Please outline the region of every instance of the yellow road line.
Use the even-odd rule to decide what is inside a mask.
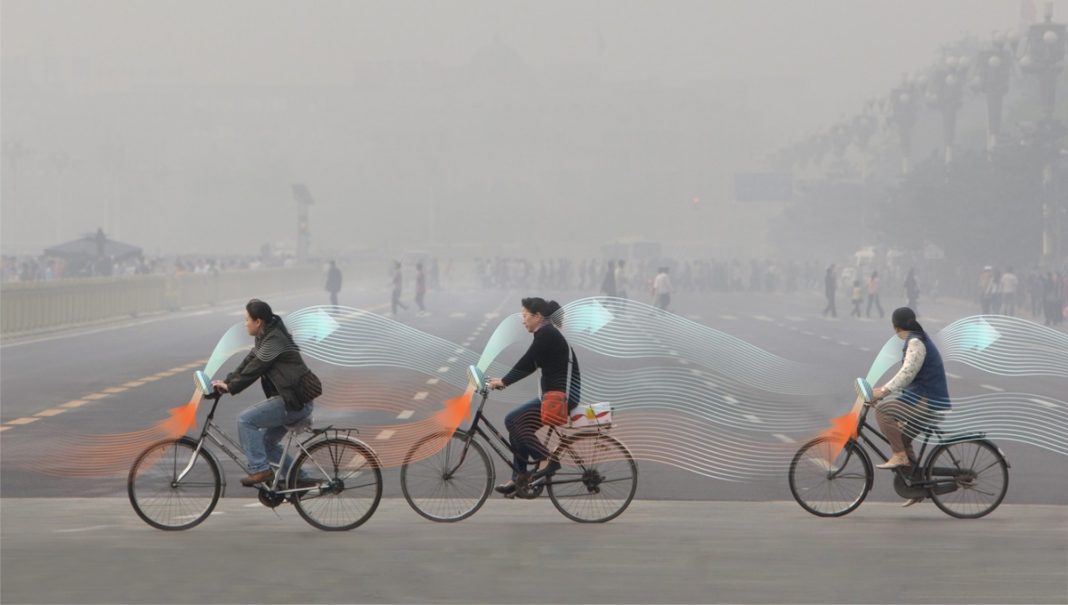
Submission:
[[[83,396],[83,399],[90,400],[97,400],[105,398],[110,396],[109,394],[101,393],[95,393],[89,395]]]
[[[137,380],[131,381],[123,384],[122,387],[132,388],[142,386],[146,381]]]
[[[115,394],[124,392],[129,389],[125,387],[113,387],[107,388],[102,390],[102,392],[111,394]]]
[[[73,400],[66,403],[60,405],[60,407],[67,408],[75,408],[80,407],[90,402],[86,400],[80,399],[78,400]]]
[[[35,414],[35,416],[42,417],[49,417],[58,415],[66,412],[69,409],[56,408],[52,408],[41,411]]]

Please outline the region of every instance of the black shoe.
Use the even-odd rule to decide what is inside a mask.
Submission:
[[[517,486],[514,480],[498,485],[495,488],[496,491],[506,496],[509,496],[515,492],[517,488]]]
[[[538,479],[551,476],[561,468],[561,464],[555,460],[550,460],[548,464],[542,469],[537,471],[532,475],[531,479]]]

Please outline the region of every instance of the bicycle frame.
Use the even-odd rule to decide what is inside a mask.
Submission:
[[[907,486],[930,488],[943,483],[954,482],[955,478],[969,472],[959,468],[960,463],[950,450],[949,454],[958,468],[940,467],[932,467],[932,476],[938,476],[949,477],[949,479],[926,479],[922,476],[917,476],[920,471],[925,468],[928,462],[924,460],[932,434],[941,436],[942,432],[936,428],[932,427],[924,432],[923,440],[920,450],[912,464],[893,469],[903,479]],[[857,441],[862,441],[885,463],[889,458],[876,444],[873,440],[868,437],[867,432],[872,433],[884,443],[890,445],[889,440],[866,420],[871,405],[865,404],[858,419],[857,434]],[[911,472],[905,473],[908,468]]]
[[[180,483],[191,469],[204,448],[205,440],[213,443],[248,475],[250,470],[242,461],[242,457],[235,453],[228,445],[240,451],[241,445],[214,423],[213,418],[222,394],[217,393],[209,396],[213,403],[197,440],[197,445],[192,456],[186,466],[176,478],[174,483]],[[303,441],[297,441],[295,431],[288,431],[285,445],[278,463],[279,471],[283,462],[290,453],[296,440],[295,455],[299,452],[307,453],[306,444],[318,437],[323,433],[316,434]],[[271,485],[267,491],[276,494],[286,494],[300,492],[307,492],[318,488],[308,487],[278,490],[281,473],[275,473]],[[317,468],[325,475],[329,474],[313,459]],[[225,486],[225,476],[221,477]],[[205,450],[209,456],[211,451]]]
[[[485,405],[488,399],[488,390],[483,388],[477,392],[482,395],[482,400],[473,418],[472,422],[465,431],[466,437],[459,461],[445,474],[448,479],[464,462],[471,442],[476,436],[480,436],[514,473],[516,469],[512,461],[515,455],[515,451],[509,443],[483,413]],[[580,433],[576,435],[566,435],[550,424],[547,441],[551,440],[553,435],[559,435],[561,447],[567,447],[579,436],[593,433]],[[560,484],[582,482],[582,478],[571,480],[557,480],[552,483]],[[496,442],[490,438],[490,434],[483,430],[481,426],[482,422],[488,427]],[[582,468],[583,463],[575,453],[576,461]],[[498,443],[504,447],[508,454],[499,448]]]

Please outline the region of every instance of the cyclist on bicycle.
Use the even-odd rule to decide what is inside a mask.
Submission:
[[[562,321],[559,303],[535,297],[522,299],[522,320],[527,330],[534,335],[530,347],[510,371],[502,378],[492,378],[486,383],[490,389],[502,389],[530,375],[540,368],[542,372],[540,386],[541,396],[521,405],[506,416],[505,423],[514,453],[514,470],[511,480],[496,487],[497,491],[508,496],[517,490],[516,482],[526,471],[529,458],[539,465],[532,478],[548,476],[560,469],[560,462],[551,459],[547,447],[536,437],[536,431],[543,426],[543,404],[549,408],[566,406],[569,412],[579,401],[580,374],[577,360],[558,326]],[[572,363],[570,386],[568,382],[569,362]],[[562,425],[567,418],[555,419]]]
[[[877,468],[890,469],[913,464],[914,455],[911,450],[911,441],[916,431],[931,423],[936,413],[947,411],[950,407],[947,381],[942,358],[937,348],[916,319],[914,311],[906,306],[895,310],[892,315],[892,324],[898,337],[905,341],[902,367],[890,381],[872,391],[877,402],[892,393],[897,393],[897,399],[877,403],[875,409],[879,425],[891,445],[892,456]],[[920,502],[923,498],[913,498],[905,502],[904,507]]]
[[[279,444],[286,431],[285,426],[309,417],[313,410],[313,401],[306,397],[302,382],[311,372],[303,360],[299,350],[281,318],[274,314],[268,303],[254,298],[246,304],[245,324],[249,335],[255,337],[253,348],[236,369],[223,379],[211,382],[217,389],[236,395],[259,379],[267,399],[243,411],[238,418],[240,443],[248,461],[249,475],[241,479],[241,484],[250,487],[260,483],[269,483],[273,476],[269,462],[280,458],[283,451]],[[287,459],[281,465],[280,471],[284,477],[291,460]]]

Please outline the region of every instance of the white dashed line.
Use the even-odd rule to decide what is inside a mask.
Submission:
[[[681,358],[677,360],[681,365],[689,365],[689,362],[685,359],[681,359]]]
[[[837,345],[838,344],[842,346],[850,346],[850,343],[849,343],[845,341],[837,341]]]
[[[791,444],[797,442],[795,440],[783,434],[777,433],[773,433],[772,436],[786,444]]]
[[[996,386],[985,384],[978,385],[982,388],[992,391],[997,392],[1003,392],[1006,390],[1004,389]]]
[[[450,314],[451,319],[452,318],[462,318],[466,317],[466,313],[464,312],[454,312]]]
[[[759,320],[759,321],[774,322],[773,318],[763,315],[752,315],[753,318]]]
[[[716,383],[711,381],[705,381],[705,384],[709,387],[713,389],[718,389],[719,387],[720,386]]]
[[[701,315],[693,314],[687,316],[689,319],[697,321],[701,319]]]
[[[806,331],[802,331],[802,334],[809,336],[813,336],[814,334],[813,332],[805,330]]]
[[[410,418],[414,415],[414,411],[412,410],[406,410],[397,415],[397,419],[406,419]]]
[[[419,401],[424,400],[426,399],[429,393],[425,391],[422,391],[417,393],[413,396],[413,400]]]
[[[858,347],[860,351],[866,352],[870,352],[872,350],[868,347]]]
[[[762,424],[762,422],[759,418],[754,415],[749,414],[745,414],[744,417],[748,420],[753,423],[760,424]]]
[[[786,319],[790,321],[796,322],[800,322],[804,321],[804,318],[797,316],[786,316]]]
[[[0,426],[0,432],[2,432],[10,429],[14,427],[6,426]]]
[[[23,417],[8,421],[7,424],[12,425],[24,425],[32,423],[37,421],[41,418],[31,417]]]
[[[1054,409],[1059,407],[1058,405],[1052,402],[1047,401],[1035,398],[1029,400],[1045,407],[1052,408]]]
[[[832,339],[828,336],[826,335],[822,335],[819,337],[823,340],[828,341]]]
[[[457,360],[458,362],[458,357],[453,356],[455,357],[449,357],[447,360],[448,363],[455,363]]]
[[[395,434],[395,431],[391,429],[385,429],[376,436],[376,440],[387,440]]]
[[[93,526],[80,528],[67,529],[53,530],[53,533],[74,533],[91,531],[115,527],[114,525],[97,525]],[[261,505],[257,503],[257,506],[263,506]]]
[[[732,404],[736,404],[740,402],[737,399],[732,396],[728,394],[724,394],[723,398],[726,402]]]
[[[426,384],[431,385],[435,385],[439,383],[439,379],[437,378],[431,378],[426,381]]]
[[[736,316],[727,314],[722,314],[719,316],[721,319],[728,320],[735,320],[739,319]]]
[[[463,354],[465,349],[459,348],[454,351],[454,352],[458,354]]]
[[[445,366],[441,367],[438,370],[439,373],[447,373],[450,369],[449,367]]]
[[[946,376],[950,378],[956,379],[960,379],[963,378],[959,375],[949,372],[945,372]]]

